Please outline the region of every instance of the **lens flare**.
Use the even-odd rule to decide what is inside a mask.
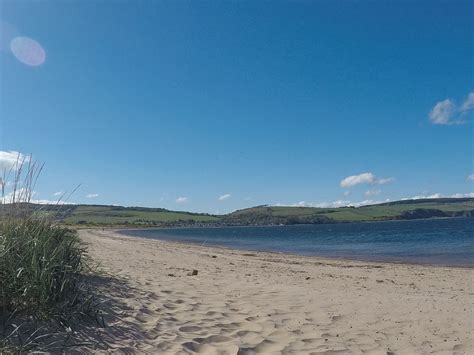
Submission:
[[[19,61],[27,65],[34,66],[38,66],[44,63],[46,59],[46,52],[39,43],[32,39],[27,37],[14,37],[10,43],[10,48],[12,52]]]

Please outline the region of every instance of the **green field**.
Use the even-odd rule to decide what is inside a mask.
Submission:
[[[359,207],[324,208],[302,207],[259,206],[240,210],[224,215],[215,215],[177,211],[172,211],[160,208],[127,207],[96,205],[72,205],[64,206],[42,205],[32,205],[36,215],[40,217],[50,216],[68,225],[101,226],[187,226],[210,225],[216,226],[229,225],[268,225],[291,224],[311,224],[368,221],[397,220],[442,217],[474,216],[474,198],[409,200]],[[4,209],[2,213],[8,213],[8,209]]]
[[[309,223],[327,223],[388,220],[409,219],[440,217],[449,217],[470,216],[474,215],[474,199],[470,198],[458,199],[444,199],[408,200],[360,207],[323,208],[301,207],[286,207],[260,206],[236,211],[221,218],[229,224],[286,224]]]
[[[50,217],[68,225],[79,225],[92,226],[96,225],[105,226],[127,225],[146,226],[164,226],[206,224],[220,222],[220,217],[207,214],[185,212],[179,211],[171,211],[159,208],[128,207],[100,205],[38,205],[30,204],[35,216],[40,217]],[[7,208],[3,208],[0,212],[5,214],[14,213]],[[8,205],[3,206],[8,208]]]
[[[106,224],[110,225],[119,224],[141,224],[145,225],[162,224],[172,224],[183,223],[187,224],[216,222],[220,220],[218,217],[205,214],[199,214],[184,212],[178,212],[161,209],[135,208],[130,208],[110,206],[102,206],[80,205],[73,208],[73,210],[64,217],[63,221],[68,224]]]

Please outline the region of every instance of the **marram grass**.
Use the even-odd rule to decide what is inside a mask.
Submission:
[[[86,250],[75,231],[54,223],[51,216],[30,208],[35,185],[42,168],[29,156],[19,154],[17,160],[10,169],[0,176],[0,353],[56,350],[69,346],[75,328],[85,318],[94,318],[98,320],[100,313],[97,309],[93,291],[87,284],[86,277],[89,273],[86,260],[87,255]]]
[[[39,328],[51,322],[55,324],[55,332],[70,331],[70,327],[84,316],[93,316],[95,312],[93,297],[83,276],[88,272],[86,261],[86,248],[81,242],[75,231],[57,225],[47,220],[32,219],[24,216],[7,218],[0,221],[0,354],[13,344],[18,349],[48,348],[42,346],[46,342],[37,342],[38,337],[44,337]]]
[[[81,244],[75,232],[53,224],[48,221],[15,218],[0,222],[0,302],[3,312],[10,312],[14,310],[18,312],[33,310],[39,315],[47,316],[57,304],[66,301],[71,294],[77,287],[81,273],[84,268],[85,249]]]

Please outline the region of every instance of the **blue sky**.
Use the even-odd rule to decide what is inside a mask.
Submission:
[[[30,153],[46,165],[34,194],[38,200],[55,200],[55,193],[68,191],[81,184],[70,200],[79,203],[136,205],[218,213],[259,204],[339,205],[420,196],[468,194],[473,192],[473,95],[473,5],[468,2],[429,1],[397,2],[342,1],[234,2],[87,1],[1,1],[0,104],[0,166],[7,167],[12,152]]]

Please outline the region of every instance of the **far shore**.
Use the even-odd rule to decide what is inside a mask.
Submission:
[[[97,334],[96,350],[174,354],[204,353],[208,354],[335,353],[403,354],[444,353],[468,354],[474,351],[473,305],[474,269],[467,268],[355,261],[263,252],[245,251],[218,247],[130,237],[108,230],[79,230],[81,238],[89,245],[90,255],[112,279],[119,279],[123,281],[115,287],[104,286],[103,293],[110,296],[113,312],[108,319],[108,327]]]
[[[75,229],[98,229],[117,230],[162,229],[177,229],[200,228],[251,228],[266,227],[264,228],[287,226],[300,226],[323,225],[350,224],[366,224],[377,223],[398,222],[421,221],[450,220],[448,219],[474,219],[474,217],[464,216],[457,216],[453,217],[434,217],[410,219],[387,219],[373,220],[351,221],[337,221],[329,223],[311,223],[289,224],[249,224],[251,225],[231,224],[201,223],[185,225],[167,225],[135,224],[132,223],[128,224],[83,224],[85,225],[77,224],[65,224],[68,226]]]

